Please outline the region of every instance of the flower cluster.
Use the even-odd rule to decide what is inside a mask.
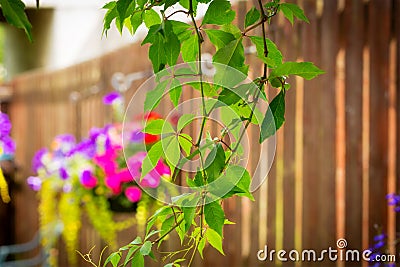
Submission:
[[[5,114],[0,112],[0,155],[10,155],[14,154],[15,150],[15,144],[13,140],[11,139],[10,135],[11,127],[11,123],[8,116]]]
[[[105,242],[115,249],[117,233],[135,224],[140,228],[142,220],[143,210],[157,208],[158,203],[149,199],[146,194],[142,194],[142,189],[161,191],[158,187],[162,178],[169,179],[171,172],[168,166],[162,160],[158,161],[154,169],[142,177],[141,170],[147,151],[160,137],[142,132],[145,122],[161,118],[157,113],[152,112],[138,116],[131,122],[125,124],[124,136],[128,137],[126,142],[122,143],[122,120],[124,113],[124,104],[123,97],[117,92],[112,92],[104,97],[103,102],[112,107],[116,122],[100,128],[93,128],[88,132],[88,137],[77,142],[74,136],[69,134],[57,135],[49,148],[43,148],[36,153],[32,161],[32,168],[36,175],[28,178],[27,183],[33,190],[37,191],[40,199],[39,208],[40,229],[42,236],[42,245],[46,248],[54,248],[56,244],[55,239],[54,225],[61,223],[63,227],[62,236],[66,246],[70,265],[76,264],[76,251],[78,247],[78,239],[81,226],[81,216],[87,216],[91,224]],[[114,220],[113,211],[135,211],[136,219],[132,217],[123,221]],[[49,262],[54,262],[53,266],[57,266],[54,256]],[[129,159],[124,157],[129,154]]]
[[[10,135],[11,127],[11,123],[8,116],[0,111],[0,160],[8,157],[13,155],[15,151],[15,144],[13,140],[11,139]],[[8,191],[8,185],[1,169],[0,167],[0,196],[3,202],[7,203],[10,201],[10,197]]]
[[[57,136],[51,146],[51,150],[45,148],[38,151],[32,160],[32,170],[39,175],[29,177],[27,181],[32,189],[38,191],[44,179],[57,179],[57,184],[64,192],[68,192],[75,186],[81,186],[88,190],[94,190],[97,194],[101,193],[111,197],[123,194],[131,203],[138,202],[141,198],[142,192],[138,185],[142,187],[155,188],[159,185],[162,176],[169,177],[170,173],[169,167],[160,160],[153,171],[141,178],[141,166],[146,154],[143,144],[147,147],[158,140],[158,136],[151,135],[142,133],[140,122],[135,122],[130,125],[130,147],[136,146],[137,152],[125,161],[123,153],[124,148],[121,139],[122,125],[118,123],[111,124],[101,128],[91,128],[88,138],[77,143],[74,136],[66,134]],[[120,107],[122,102],[118,93],[111,93],[104,98],[104,102],[113,106]],[[161,118],[158,114],[152,112],[143,117],[147,120]],[[74,185],[75,180],[80,182]]]
[[[387,198],[389,202],[388,203],[389,205],[394,207],[394,211],[396,212],[400,212],[400,195],[396,194],[388,194],[386,198]]]
[[[379,258],[380,260],[382,255],[387,254],[388,248],[388,236],[381,230],[379,230],[377,235],[374,236],[373,240],[373,244],[369,250],[373,252],[372,253],[370,257],[370,262],[371,262],[369,266],[374,267],[393,267],[397,265],[395,263],[381,262],[380,263]],[[395,212],[400,212],[400,195],[395,194],[391,193],[393,194],[389,194],[385,197],[389,200],[388,201],[389,206],[393,206]]]

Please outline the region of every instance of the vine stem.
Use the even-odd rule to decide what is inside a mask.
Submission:
[[[173,227],[172,227],[165,233],[155,240],[153,241],[152,242],[153,245],[159,243],[161,241],[169,234],[174,230],[182,223],[184,219],[179,220]]]
[[[248,128],[254,115],[254,111],[256,107],[258,100],[264,85],[268,82],[267,75],[268,65],[264,62],[263,75],[259,83],[259,89],[257,92],[253,101],[254,103],[249,117],[242,132],[241,133],[237,143],[233,149],[232,152],[236,152],[244,135]],[[270,18],[276,15],[276,9],[272,14],[268,16],[266,15],[262,4],[262,0],[258,0],[258,2],[261,14],[261,21],[245,30],[241,35],[245,35],[249,31],[261,25],[262,29],[263,41],[264,52],[264,56],[267,57],[269,53],[266,40],[266,29],[265,24],[268,20]],[[232,153],[226,162],[228,164],[232,157],[233,153]]]
[[[202,48],[201,46],[204,40],[202,36],[195,20],[193,6],[193,0],[189,0],[189,14],[191,18],[193,24],[198,38],[198,62],[199,74],[202,104],[202,116],[203,114],[202,122],[198,139],[195,146],[199,146],[201,141],[202,136],[205,126],[207,114],[206,110],[204,89],[203,87],[202,68],[201,63],[202,65]]]

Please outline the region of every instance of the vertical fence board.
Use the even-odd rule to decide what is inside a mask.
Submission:
[[[386,214],[387,208],[385,204],[383,207],[380,200],[385,199],[386,192],[387,172],[387,138],[388,134],[387,130],[388,124],[388,89],[389,85],[388,81],[389,73],[388,69],[389,63],[389,45],[391,12],[391,1],[387,0],[371,0],[369,8],[369,18],[371,22],[369,25],[370,66],[370,163],[370,222],[370,230],[371,236],[374,236],[374,223],[381,226],[386,225]],[[379,19],[380,23],[373,23]]]
[[[363,19],[364,21],[363,3],[359,1],[347,0],[344,12],[344,19],[342,23],[342,29],[344,30],[346,61],[345,91],[346,97],[346,228],[346,233],[345,237],[348,241],[350,248],[361,248],[361,228],[353,229],[352,225],[361,225],[361,214],[353,211],[356,210],[362,210],[362,197],[360,188],[362,188],[362,144],[361,140],[362,126],[362,90],[363,79],[362,72],[363,66],[364,28]]]

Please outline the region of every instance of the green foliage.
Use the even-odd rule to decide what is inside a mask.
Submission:
[[[298,19],[306,22],[309,23],[309,21],[307,17],[305,16],[304,12],[298,5],[290,3],[281,3],[279,7],[282,12],[286,18],[290,21],[293,26],[294,22],[294,17],[298,18]]]
[[[285,120],[284,116],[285,112],[285,89],[282,89],[278,95],[272,100],[270,104],[261,126],[260,139],[260,144],[266,139],[271,136],[275,134],[276,130],[278,130],[283,124]]]
[[[314,78],[319,75],[324,73],[324,71],[323,71],[310,62],[285,62],[274,69],[270,74],[268,78],[270,80],[277,77],[296,75],[301,77],[307,80],[310,80]]]
[[[2,12],[8,23],[16,27],[24,30],[28,38],[31,42],[33,41],[32,32],[31,33],[32,26],[29,21],[26,15],[25,10],[25,4],[20,0],[0,0],[0,4],[2,11]]]
[[[260,11],[254,7],[250,9],[246,15],[245,20],[245,27],[248,27],[254,24],[259,20],[261,16]]]
[[[215,0],[213,1],[212,1],[205,14],[202,23],[202,25],[209,24],[222,25],[230,23],[234,20],[235,16],[235,12],[231,9],[231,5],[229,1],[223,0]]]
[[[147,93],[144,105],[145,111],[153,110],[158,106],[163,95],[167,93],[174,106],[178,106],[183,90],[198,90],[202,99],[202,118],[196,121],[194,114],[183,114],[174,126],[163,120],[155,120],[148,123],[143,130],[144,133],[161,135],[161,140],[154,144],[148,152],[142,166],[142,175],[149,173],[160,159],[167,161],[172,171],[172,182],[182,172],[180,168],[188,161],[198,157],[200,164],[194,177],[185,176],[187,185],[192,191],[172,197],[172,203],[162,207],[149,218],[144,239],[138,238],[109,256],[106,261],[112,265],[121,260],[119,256],[122,251],[128,251],[124,261],[124,266],[131,262],[133,266],[144,266],[144,257],[155,258],[154,252],[169,235],[176,234],[181,242],[182,250],[169,252],[162,259],[166,267],[191,266],[194,255],[198,252],[202,258],[204,249],[208,244],[223,254],[223,230],[226,224],[233,224],[226,218],[221,200],[237,196],[255,200],[250,190],[251,174],[243,167],[235,164],[232,158],[241,156],[241,140],[250,124],[260,125],[260,143],[275,134],[285,121],[285,95],[290,86],[285,82],[288,77],[295,75],[308,80],[316,77],[324,72],[310,62],[284,62],[284,58],[277,46],[266,34],[251,36],[249,31],[266,26],[277,13],[281,12],[293,24],[295,18],[309,22],[301,8],[294,4],[272,0],[262,6],[261,2],[246,13],[243,32],[233,22],[237,14],[232,10],[230,1],[222,0],[117,0],[107,4],[103,7],[108,10],[104,19],[105,34],[114,20],[121,32],[124,26],[133,34],[142,23],[148,28],[148,33],[142,43],[150,45],[148,55],[157,76],[155,88]],[[257,57],[263,64],[262,76],[255,78],[253,83],[243,82],[247,75],[249,67],[246,63],[244,44],[247,37],[256,47]],[[202,60],[202,44],[209,41],[215,48],[212,60],[216,71],[213,82],[202,80],[202,64],[195,63]],[[209,115],[215,110],[219,111],[225,127],[215,139],[205,130]],[[279,91],[269,104],[268,110],[264,115],[256,106],[257,102],[262,101],[268,104],[265,90],[276,90],[277,87]],[[209,4],[202,20],[196,21],[195,17],[198,3]],[[200,121],[199,130],[195,137],[185,133],[185,128]],[[176,13],[184,13],[192,20],[191,24],[172,20]],[[180,59],[189,64],[186,68],[165,68],[175,65]],[[231,143],[224,143],[224,136],[229,132],[236,140]],[[198,80],[187,82],[182,77],[198,77]],[[234,75],[230,75],[233,70],[238,70]]]

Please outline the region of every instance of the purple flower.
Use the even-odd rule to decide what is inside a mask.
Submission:
[[[398,195],[391,193],[393,194],[389,194],[385,197],[388,199],[388,203],[390,206],[394,206],[395,213],[396,212],[400,212],[400,195]]]
[[[48,153],[48,150],[45,148],[40,149],[42,150],[37,151],[35,155],[32,160],[32,169],[36,174],[40,168],[44,167],[44,165],[42,161],[43,156]]]
[[[12,128],[8,115],[0,112],[0,140],[2,136],[7,136],[10,134],[11,126]]]
[[[108,105],[112,105],[115,101],[122,100],[122,95],[118,92],[114,91],[104,96],[103,99],[104,104]]]
[[[143,141],[145,136],[145,134],[141,131],[137,130],[139,131],[133,131],[131,134],[129,141],[136,143],[139,143]]]
[[[386,235],[384,234],[378,234],[380,235],[376,235],[374,238],[375,243],[376,242],[384,240],[386,237]]]
[[[39,177],[31,176],[27,178],[27,182],[31,189],[35,191],[39,191],[41,189],[42,181]]]
[[[56,157],[60,157],[69,156],[73,150],[75,146],[75,137],[72,135],[68,134],[65,134],[61,135],[57,135],[53,142],[52,147],[54,151],[54,156]]]
[[[0,145],[3,149],[3,153],[6,154],[14,154],[16,146],[15,147],[15,142],[10,138],[12,137],[7,136],[3,136],[0,140]]]
[[[81,184],[85,187],[89,189],[94,188],[97,184],[97,179],[95,178],[90,170],[84,170],[81,175],[80,180]]]
[[[62,166],[59,170],[59,174],[62,180],[65,180],[69,178],[69,173],[68,175],[67,169],[66,169],[63,167]]]

